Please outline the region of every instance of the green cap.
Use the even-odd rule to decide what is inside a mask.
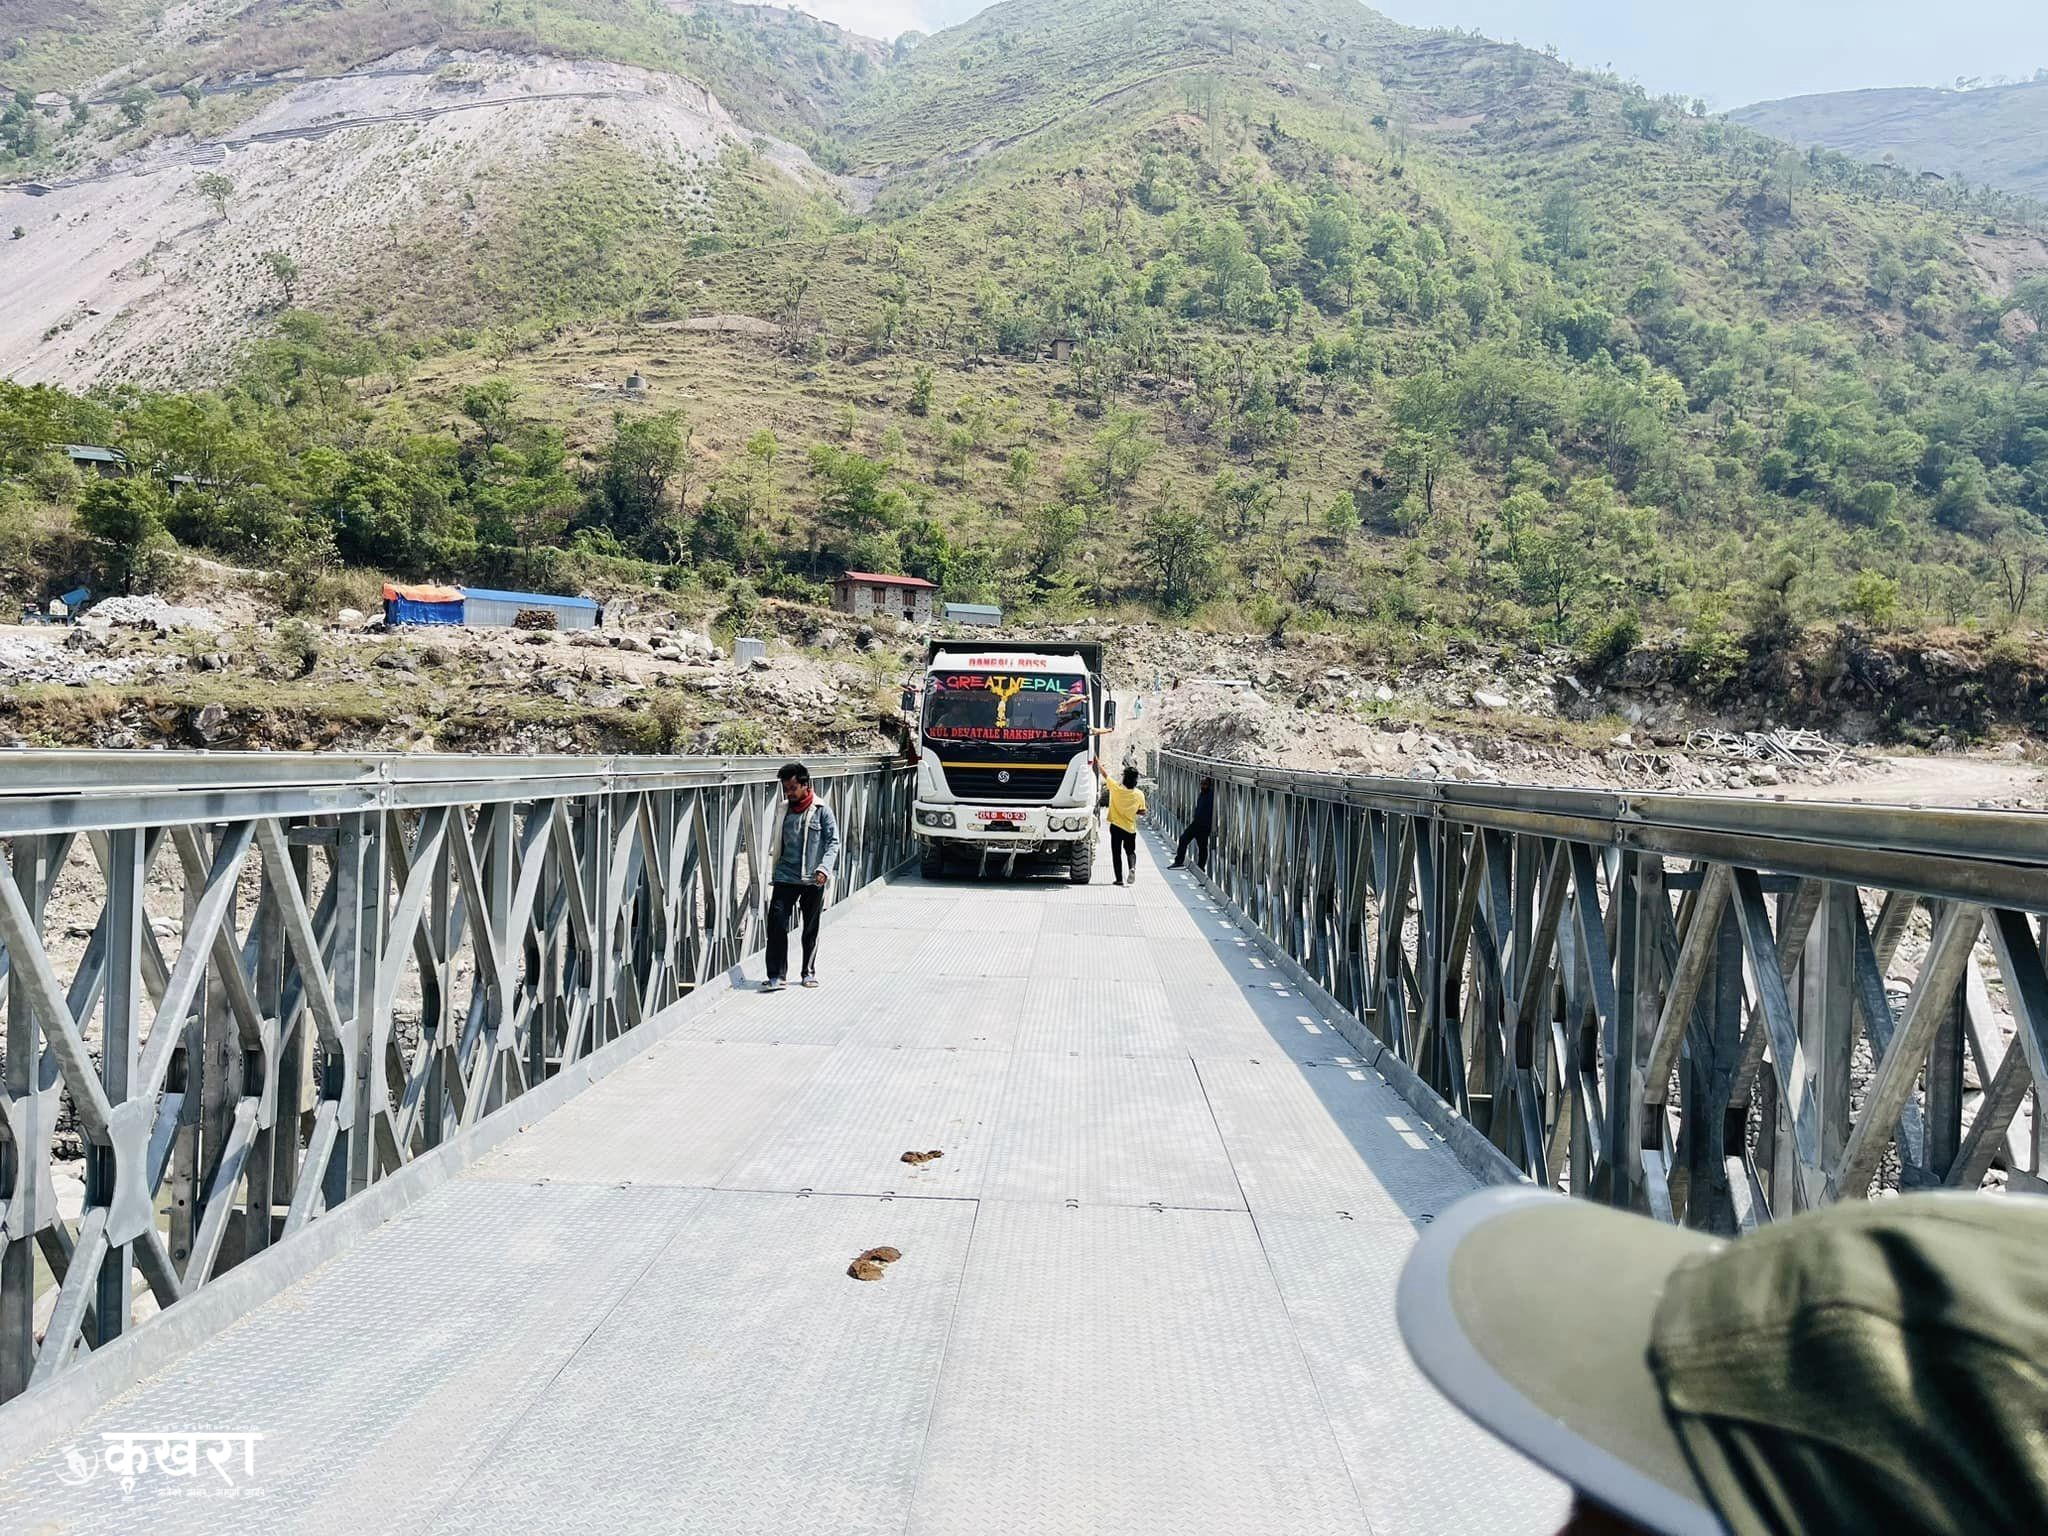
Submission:
[[[1457,1204],[1425,1232],[1402,1275],[1398,1298],[1399,1325],[1420,1368],[1465,1412],[1612,1512],[1673,1536],[1799,1532],[1974,1533],[2048,1529],[2048,1200],[1951,1193],[1842,1204],[1772,1224],[1734,1243],[1527,1187],[1489,1189]]]

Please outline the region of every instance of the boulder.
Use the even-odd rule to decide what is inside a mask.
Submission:
[[[217,702],[204,705],[190,717],[190,724],[195,734],[204,742],[210,745],[226,734],[229,726],[228,712],[223,704]]]
[[[1473,693],[1473,702],[1476,707],[1488,710],[1503,710],[1511,707],[1511,702],[1506,696],[1490,691],[1480,690]]]

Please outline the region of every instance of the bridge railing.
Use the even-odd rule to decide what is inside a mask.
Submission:
[[[1169,829],[1186,817],[1204,777],[1216,781],[1215,842],[1208,868],[1218,890],[1432,1092],[1450,1127],[1462,1119],[1529,1180],[1705,1229],[1734,1232],[1781,1213],[1888,1189],[1931,1187],[2047,1192],[2048,1020],[2048,816],[1453,784],[1282,771],[1163,753],[1158,777]]]
[[[14,1396],[123,1332],[147,1306],[167,1307],[621,1035],[647,1023],[758,947],[779,797],[772,759],[589,758],[0,752],[0,1013],[6,1023],[0,1152],[0,1399]],[[813,759],[814,780],[840,816],[845,841],[835,893],[845,896],[907,860],[909,778],[899,759]]]

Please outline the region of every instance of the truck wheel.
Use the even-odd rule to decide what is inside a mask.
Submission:
[[[1096,849],[1095,840],[1091,838],[1070,845],[1068,873],[1070,884],[1085,885],[1091,881]]]
[[[943,845],[935,842],[927,842],[923,848],[920,861],[920,869],[921,877],[928,880],[935,880],[943,877],[946,865],[946,853]]]

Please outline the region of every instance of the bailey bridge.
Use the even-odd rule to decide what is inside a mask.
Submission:
[[[818,990],[758,993],[762,857],[776,808],[771,761],[14,753],[0,761],[6,1100],[0,1158],[0,1527],[26,1531],[1369,1532],[1546,1532],[1562,1518],[1565,1490],[1467,1425],[1417,1377],[1393,1328],[1393,1282],[1418,1228],[1482,1182],[1522,1179],[1729,1233],[1817,1203],[1930,1184],[2041,1194],[2048,1053],[2048,817],[1354,780],[1165,758],[1153,820],[1175,830],[1202,776],[1218,780],[1217,844],[1206,878],[1145,849],[1136,885],[910,878],[906,770],[888,759],[835,759],[816,770],[847,831]],[[901,1252],[867,1282],[848,1266],[878,1246]]]

